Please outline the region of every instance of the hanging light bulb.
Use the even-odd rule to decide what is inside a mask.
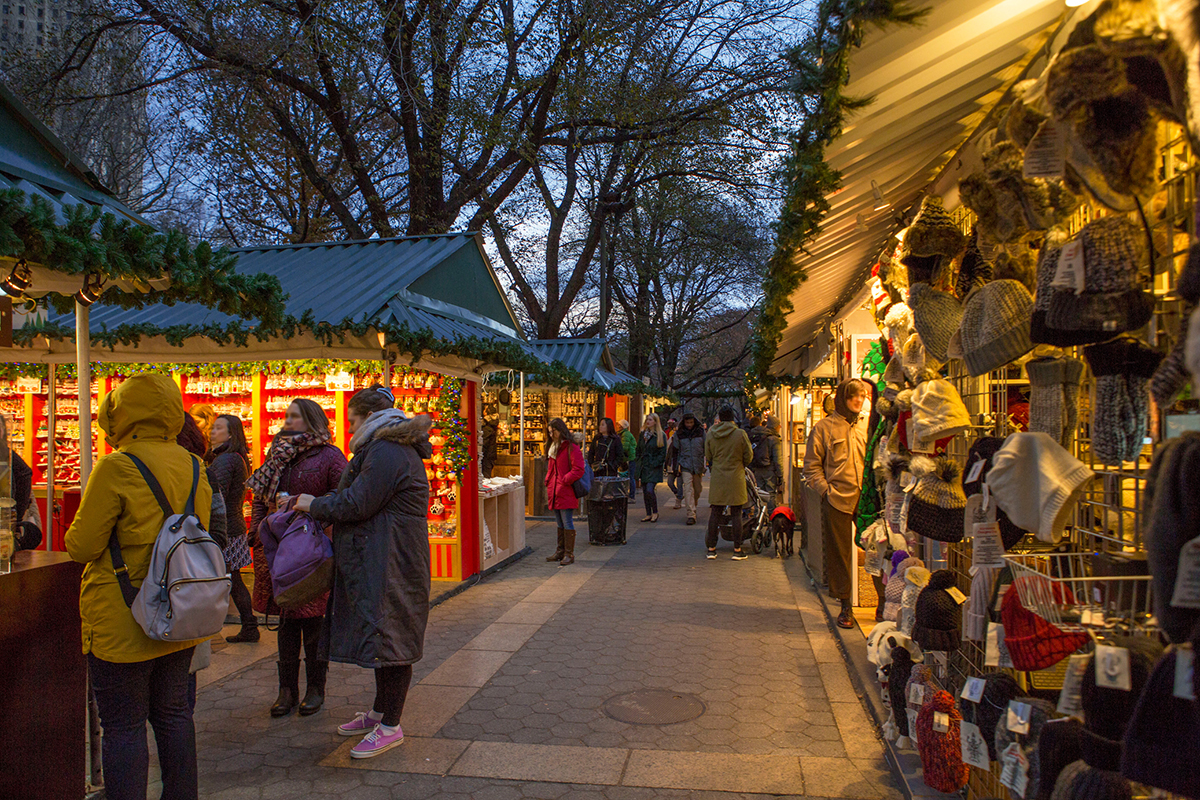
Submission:
[[[22,258],[16,263],[8,276],[0,285],[0,289],[10,296],[21,297],[28,289],[32,280],[32,275],[26,260]]]
[[[889,205],[885,200],[882,192],[876,181],[872,178],[871,183],[872,194],[875,202],[874,210],[879,211],[887,208]]]
[[[84,285],[73,297],[80,304],[87,307],[93,304],[103,293],[106,282],[105,278],[98,273],[91,273],[85,276]]]

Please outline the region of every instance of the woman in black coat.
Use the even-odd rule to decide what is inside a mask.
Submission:
[[[599,477],[616,477],[628,468],[628,462],[621,437],[616,431],[615,426],[612,419],[606,417],[600,421],[598,437],[593,440],[589,448],[587,459],[592,466],[594,474]]]
[[[349,447],[354,454],[336,493],[317,498],[301,494],[295,508],[333,525],[335,575],[328,610],[330,660],[375,669],[377,691],[373,709],[338,727],[340,735],[367,735],[350,751],[353,758],[371,758],[403,742],[400,718],[412,675],[412,665],[421,659],[429,608],[430,566],[427,519],[430,491],[423,461],[433,453],[429,440],[430,418],[424,415],[410,420],[394,407],[392,391],[377,385],[354,394],[348,405],[347,429],[352,435]]]

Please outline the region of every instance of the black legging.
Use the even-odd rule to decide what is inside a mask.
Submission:
[[[658,513],[658,504],[656,492],[656,483],[643,482],[643,490],[645,507],[647,516],[653,515]]]
[[[322,660],[319,656],[319,642],[323,617],[317,617],[296,619],[285,617],[281,621],[278,632],[278,643],[279,661],[285,664],[299,662],[302,640],[306,659],[311,670],[312,665]]]
[[[241,625],[246,626],[252,626],[256,624],[256,617],[253,610],[250,592],[244,583],[240,570],[234,569],[231,573],[231,595],[240,617]]]
[[[373,712],[383,714],[381,723],[389,727],[394,727],[399,725],[408,690],[412,679],[413,670],[411,665],[388,666],[375,669],[377,692],[373,707]]]

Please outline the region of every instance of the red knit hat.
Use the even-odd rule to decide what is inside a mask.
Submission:
[[[1009,652],[1014,668],[1024,671],[1035,671],[1050,668],[1088,642],[1088,636],[1083,633],[1067,633],[1023,606],[1018,591],[1019,587],[1044,593],[1048,588],[1055,603],[1074,603],[1073,593],[1059,581],[1052,582],[1045,578],[1023,577],[1017,579],[1004,595],[1001,610],[1001,617],[1004,628],[1004,642]],[[1035,582],[1044,582],[1046,586],[1037,586]]]
[[[917,721],[918,748],[922,763],[924,782],[933,789],[947,794],[956,793],[967,784],[969,769],[961,757],[960,725],[962,718],[952,695],[939,689],[921,708]],[[934,731],[934,715],[939,712],[948,714],[949,726],[946,732]]]

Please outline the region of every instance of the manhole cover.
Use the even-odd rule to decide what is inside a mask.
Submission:
[[[630,724],[645,725],[662,725],[684,722],[697,718],[705,712],[706,708],[702,701],[694,695],[660,690],[640,690],[612,697],[605,702],[603,708],[606,714],[616,720]]]

